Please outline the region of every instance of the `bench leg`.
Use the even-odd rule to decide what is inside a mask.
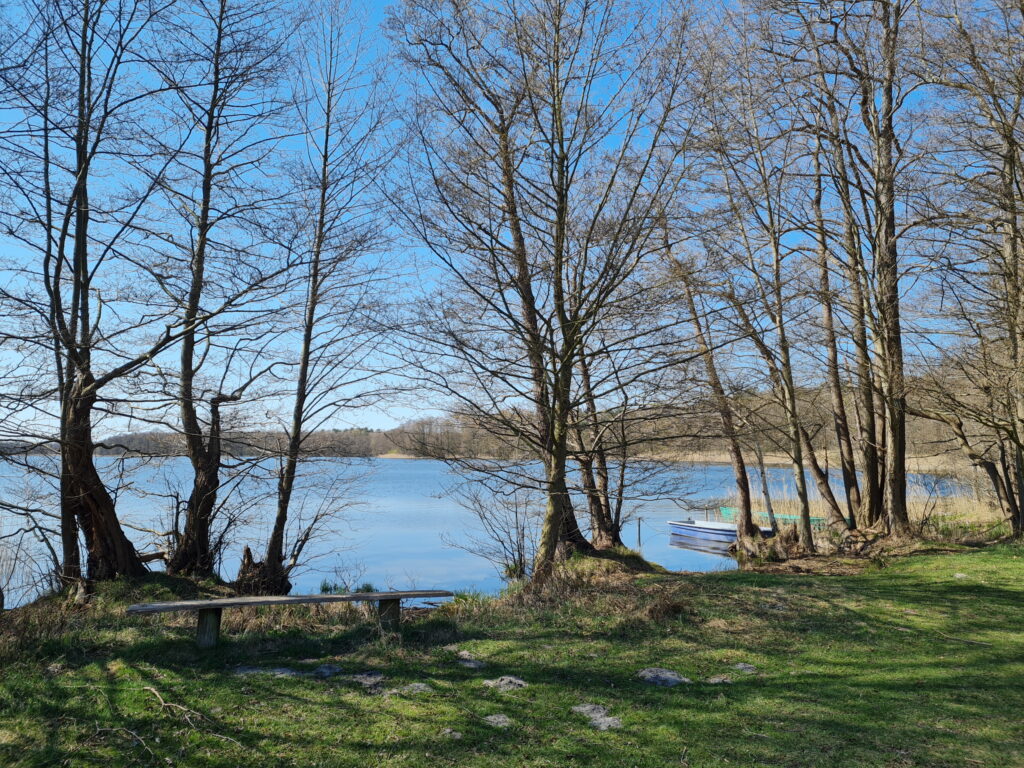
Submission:
[[[222,610],[221,608],[210,608],[198,610],[197,629],[197,646],[202,649],[208,649],[216,646],[218,641]]]
[[[400,599],[385,599],[378,601],[378,616],[382,630],[386,632],[398,632],[400,625]]]

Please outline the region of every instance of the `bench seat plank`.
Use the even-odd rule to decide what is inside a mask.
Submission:
[[[127,613],[138,614],[193,611],[234,607],[318,603],[380,601],[426,598],[453,597],[453,592],[441,590],[415,590],[411,591],[373,592],[352,593],[337,595],[328,594],[308,595],[256,596],[146,603],[132,605],[127,608]]]

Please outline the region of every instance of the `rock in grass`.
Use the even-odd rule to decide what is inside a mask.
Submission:
[[[462,733],[451,728],[444,728],[441,733],[445,736],[451,739],[457,740],[461,739],[463,735]]]
[[[286,667],[282,667],[266,668],[250,666],[239,666],[233,671],[237,675],[246,675],[261,674],[270,675],[276,677],[300,677],[305,675],[306,673]]]
[[[487,687],[494,688],[500,691],[509,691],[527,687],[528,684],[520,678],[506,675],[496,679],[484,680],[483,685]]]
[[[582,704],[572,707],[573,712],[587,717],[594,728],[604,731],[604,730],[622,728],[621,718],[610,716],[606,707],[594,704]]]
[[[637,676],[646,683],[657,686],[666,687],[671,687],[683,683],[691,683],[692,681],[676,672],[668,669],[655,667],[642,669]]]
[[[342,671],[341,667],[333,664],[321,664],[312,671],[313,677],[320,679],[326,679],[340,674]]]
[[[758,671],[755,666],[748,663],[739,662],[741,663],[735,664],[733,668],[746,673],[751,674],[755,673]]]
[[[716,685],[723,684],[730,684],[734,681],[727,675],[714,675],[716,676],[709,677],[704,680],[705,683],[710,684]]]
[[[402,687],[403,688],[398,689],[400,693],[413,694],[428,693],[433,690],[430,685],[420,682],[414,682]]]
[[[494,727],[502,729],[508,728],[513,724],[510,718],[503,714],[493,714],[483,718],[485,722]]]
[[[480,669],[486,666],[486,663],[477,659],[467,651],[462,650],[457,653],[458,658],[457,662],[464,667],[471,669]]]
[[[954,573],[954,579],[959,579],[957,580],[965,579],[967,578],[967,574],[963,573]]]
[[[381,693],[383,690],[383,682],[385,678],[383,673],[372,671],[343,676],[345,680],[360,684],[367,693]]]

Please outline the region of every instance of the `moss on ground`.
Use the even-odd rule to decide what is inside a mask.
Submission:
[[[350,606],[226,610],[223,643],[211,653],[195,650],[191,620],[184,616],[124,617],[126,602],[218,594],[222,588],[160,577],[105,586],[88,607],[72,607],[57,598],[7,616],[0,683],[0,765],[13,766],[545,766],[1024,766],[1024,549],[1000,546],[972,551],[900,557],[856,573],[794,574],[740,572],[686,575],[634,571],[613,561],[572,566],[546,596],[514,594],[503,600],[462,599],[441,610],[409,617],[400,639],[377,640],[369,615]],[[239,665],[310,671],[327,662],[343,670],[331,678],[235,674]],[[650,687],[635,676],[644,667],[669,667],[694,681],[671,688]],[[623,728],[599,732],[571,708],[582,703],[603,705]],[[529,686],[504,693],[481,683],[504,674],[521,677]],[[368,670],[384,674],[381,694],[343,676]],[[488,664],[477,671],[457,663],[460,649]],[[483,718],[504,713],[513,725],[496,729]],[[400,692],[413,681],[429,684],[428,692]],[[734,668],[738,662],[755,666],[754,674]],[[732,683],[703,682],[727,674]]]

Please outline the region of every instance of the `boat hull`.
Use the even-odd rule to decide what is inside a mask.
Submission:
[[[689,520],[685,521],[668,521],[671,535],[717,543],[730,543],[736,541],[737,533],[735,526],[731,524],[708,521],[698,521]],[[762,536],[769,537],[773,535],[772,529],[761,527]]]

